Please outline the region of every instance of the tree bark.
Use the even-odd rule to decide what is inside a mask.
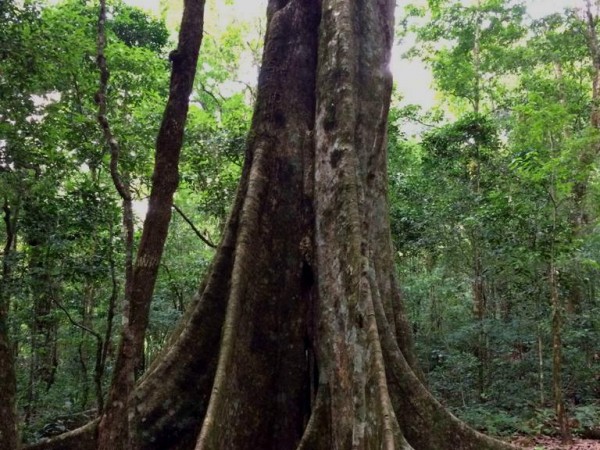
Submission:
[[[303,450],[337,449],[502,450],[514,447],[481,435],[457,420],[432,398],[421,382],[395,274],[388,214],[386,167],[386,127],[392,81],[388,66],[393,38],[393,0],[270,0],[267,13],[267,33],[253,121],[247,144],[246,159],[237,196],[209,275],[169,344],[139,382],[132,397],[132,449],[232,450],[249,448]],[[93,448],[93,425],[54,443],[33,448],[72,449]]]

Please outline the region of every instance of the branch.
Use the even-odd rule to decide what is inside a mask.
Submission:
[[[215,244],[210,240],[202,235],[200,231],[197,229],[193,223],[176,204],[173,203],[173,207],[176,211],[183,219],[192,229],[197,236],[207,245],[212,248],[216,248],[218,246]]]
[[[234,81],[236,82],[243,85],[250,93],[250,96],[251,94],[253,100],[256,100],[256,87],[250,84],[249,83],[238,79]]]
[[[129,184],[123,180],[118,168],[120,153],[120,146],[111,129],[107,116],[107,87],[110,73],[107,67],[104,51],[106,46],[106,33],[105,28],[107,11],[106,10],[106,0],[100,0],[97,34],[97,63],[100,74],[99,88],[95,96],[95,100],[98,106],[97,120],[102,130],[111,152],[110,167],[110,173],[116,189],[123,201],[123,223],[125,230],[125,296],[123,308],[123,315],[124,321],[128,321],[133,275],[133,239],[134,231],[131,190]]]
[[[70,314],[59,301],[53,298],[52,300],[55,305],[64,312],[71,324],[80,329],[92,335],[96,338],[96,358],[94,372],[94,382],[96,389],[97,405],[99,414],[103,413],[104,406],[102,388],[102,378],[104,371],[104,367],[102,357],[103,356],[104,342],[100,334],[88,327],[74,320]]]
[[[404,119],[409,122],[414,122],[426,127],[431,128],[435,128],[439,125],[427,123],[415,117],[409,117]]]
[[[222,100],[219,100],[216,96],[216,95],[211,92],[204,84],[200,82],[199,85],[201,91],[208,95],[214,101],[217,106],[218,109],[221,113],[222,109],[222,104],[223,98],[219,93],[219,96],[221,96]]]
[[[71,324],[80,329],[92,335],[97,339],[100,344],[102,343],[102,338],[99,333],[98,333],[84,325],[74,320],[70,314],[58,300],[53,299],[53,301],[58,308],[63,311]]]
[[[102,130],[111,152],[110,171],[114,184],[119,194],[124,201],[131,201],[131,194],[128,186],[123,181],[118,169],[118,164],[120,153],[120,147],[118,142],[112,132],[107,116],[107,87],[110,74],[106,62],[106,58],[104,52],[106,45],[106,34],[105,30],[106,16],[106,0],[101,0],[98,23],[97,46],[97,64],[100,74],[100,84],[95,96],[95,101],[98,106],[97,120]]]

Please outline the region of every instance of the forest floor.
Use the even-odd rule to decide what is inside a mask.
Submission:
[[[535,437],[519,437],[512,442],[515,444],[527,448],[549,450],[600,450],[600,440],[584,439],[574,439],[573,444],[562,444],[560,438],[545,436],[539,436]]]

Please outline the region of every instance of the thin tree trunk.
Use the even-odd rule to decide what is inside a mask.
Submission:
[[[545,404],[545,396],[544,375],[543,352],[543,342],[541,332],[541,330],[538,326],[538,334],[537,338],[538,346],[538,378],[539,386],[540,404],[540,408],[543,408]]]
[[[12,263],[11,259],[15,237],[14,219],[11,217],[12,211],[7,199],[5,199],[3,207],[6,239],[3,251],[2,266],[2,277],[0,281],[0,385],[3,389],[0,389],[0,449],[15,450],[20,447],[16,409],[16,381],[13,348],[11,344],[8,321],[10,306],[10,289],[12,274]]]
[[[586,0],[586,8],[585,15],[587,30],[586,36],[587,38],[588,50],[591,58],[594,71],[592,97],[592,109],[590,117],[590,121],[592,126],[597,129],[600,128],[600,45],[596,29],[597,18],[592,11],[592,4],[591,0]]]
[[[479,246],[479,232],[473,239],[472,244],[474,247],[474,263],[472,287],[475,318],[477,322],[477,336],[476,349],[475,353],[478,361],[477,387],[479,401],[483,398],[487,382],[486,378],[488,354],[487,347],[487,336],[485,330],[484,323],[486,316],[487,307],[484,289],[483,269],[481,256]]]
[[[100,422],[98,450],[117,450],[129,448],[129,400],[134,386],[136,370],[143,361],[143,346],[149,318],[150,305],[170,221],[174,194],[178,184],[178,166],[190,96],[192,89],[203,30],[204,0],[185,0],[178,47],[170,55],[172,66],[170,93],[157,139],[154,170],[149,204],[131,280],[128,310],[128,320],[122,332],[112,383],[109,391],[105,410]],[[102,73],[101,84],[104,88],[99,97],[105,96],[108,77],[103,52],[105,43],[104,24],[106,17],[106,1],[102,0],[99,19],[98,38],[99,65]],[[104,126],[105,132],[110,129]]]
[[[125,293],[122,307],[123,327],[126,328],[129,320],[129,307],[132,290],[133,270],[133,255],[134,223],[131,192],[128,181],[119,170],[119,162],[121,150],[119,143],[112,131],[108,118],[108,107],[107,92],[110,75],[104,53],[106,45],[106,0],[100,0],[97,39],[97,64],[100,74],[99,88],[95,96],[95,100],[98,106],[97,120],[110,150],[110,174],[114,185],[122,201],[125,250]]]
[[[481,101],[481,85],[482,81],[481,70],[481,20],[482,22],[481,13],[481,1],[477,0],[475,22],[474,42],[472,51],[473,59],[475,82],[473,105],[473,111],[475,114],[479,114]]]
[[[35,334],[32,332],[30,341],[31,353],[28,364],[27,386],[26,390],[27,394],[27,400],[23,406],[24,412],[24,416],[23,421],[25,425],[28,425],[36,411],[36,405],[35,386],[36,382],[35,377],[36,356],[37,340]]]
[[[484,324],[487,313],[487,309],[481,249],[482,235],[477,228],[473,233],[472,241],[473,253],[473,275],[472,288],[475,318],[478,332],[475,352],[478,360],[477,386],[479,401],[483,398],[485,387],[487,383],[486,376],[488,361],[487,339]],[[475,27],[473,49],[472,51],[475,81],[473,111],[477,115],[481,112],[481,86],[482,82],[481,69],[481,2],[478,0],[475,15]],[[479,199],[481,192],[481,168],[480,145],[476,142],[476,170],[472,180],[473,188],[476,198]]]
[[[549,194],[552,205],[552,229],[548,280],[550,295],[550,300],[552,311],[552,324],[551,328],[552,334],[552,386],[554,406],[560,433],[563,443],[568,443],[572,441],[565,404],[562,383],[562,334],[563,312],[564,306],[559,293],[558,284],[558,270],[555,263],[556,255],[555,246],[557,227],[558,204],[553,186]],[[554,182],[554,175],[551,180]]]
[[[85,410],[87,406],[89,395],[89,384],[87,364],[86,360],[88,356],[85,354],[84,347],[86,340],[86,334],[82,332],[80,342],[78,346],[78,353],[80,368],[80,373],[81,381],[80,388],[81,392],[80,399],[80,409]]]
[[[58,362],[57,357],[58,345],[57,341],[58,323],[54,314],[54,302],[58,295],[59,285],[52,274],[54,262],[44,236],[42,241],[35,238],[29,240],[30,254],[29,267],[31,275],[31,290],[33,299],[32,320],[32,344],[33,374],[32,387],[37,387],[41,385],[48,391],[54,383]],[[33,398],[35,403],[36,393],[34,388]]]
[[[81,370],[81,385],[82,392],[80,406],[82,410],[86,410],[89,397],[90,385],[90,381],[88,377],[89,370],[88,372],[87,362],[89,358],[86,332],[82,329],[81,338],[78,347],[78,353]],[[95,287],[93,283],[88,280],[85,284],[83,290],[83,302],[81,310],[81,315],[82,317],[81,324],[88,329],[93,328],[91,317],[94,306],[95,298]]]
[[[564,310],[563,302],[559,293],[558,284],[558,270],[556,266],[556,261],[557,224],[559,208],[559,199],[556,191],[556,176],[553,170],[550,179],[550,186],[548,192],[551,209],[551,228],[548,271],[548,285],[550,297],[550,302],[552,314],[551,321],[552,351],[552,387],[554,406],[561,436],[563,443],[567,443],[571,441],[571,437],[563,393],[562,380],[562,329]],[[551,132],[549,136],[550,148],[553,159],[554,157],[556,148],[555,141]]]
[[[562,331],[562,326],[563,306],[558,292],[557,270],[552,260],[549,269],[549,280],[552,310],[552,385],[554,405],[557,420],[561,437],[563,443],[567,443],[571,441],[571,436],[569,428],[567,413],[565,409],[565,404],[562,385],[562,341],[561,337]]]
[[[109,299],[106,322],[106,330],[105,332],[101,358],[101,369],[100,378],[102,379],[106,366],[107,361],[109,354],[109,350],[112,340],[112,335],[115,313],[119,292],[119,288],[116,271],[114,255],[113,227],[112,222],[109,229],[110,236],[109,253],[109,269],[111,281],[111,293]],[[101,413],[102,408],[99,408],[99,413]],[[103,403],[103,396],[102,398],[102,405]]]

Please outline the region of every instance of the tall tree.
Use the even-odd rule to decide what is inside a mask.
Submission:
[[[172,66],[170,93],[157,139],[154,170],[148,208],[135,263],[126,277],[126,320],[120,341],[115,370],[108,397],[106,410],[100,421],[98,444],[98,450],[116,450],[129,448],[129,402],[135,381],[135,371],[143,359],[145,335],[148,325],[151,300],[168,231],[173,203],[173,197],[179,181],[178,167],[189,104],[203,32],[204,0],[185,0],[178,47],[170,55]],[[101,73],[101,86],[98,97],[100,110],[98,118],[111,149],[111,173],[125,205],[124,214],[128,228],[127,235],[132,238],[132,221],[131,194],[120,178],[116,166],[119,154],[118,143],[112,134],[106,115],[106,87],[109,75],[104,54],[105,41],[106,2],[101,0],[98,27],[98,62]]]
[[[236,200],[209,275],[169,345],[137,385],[130,408],[132,448],[221,449],[264,448],[295,449],[508,449],[512,446],[480,435],[449,414],[428,392],[421,382],[393,265],[386,190],[386,126],[392,82],[388,67],[393,39],[393,1],[305,0],[270,0],[267,13],[268,25],[253,121],[246,148],[246,159]],[[96,448],[94,424],[35,448]]]

